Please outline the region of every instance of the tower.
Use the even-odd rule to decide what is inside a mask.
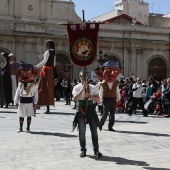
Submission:
[[[117,13],[121,14],[119,13],[124,14],[126,14],[133,18],[136,18],[137,20],[145,25],[148,25],[149,9],[149,4],[145,2],[143,1],[145,0],[121,0],[116,2],[115,3],[115,10],[120,11]]]

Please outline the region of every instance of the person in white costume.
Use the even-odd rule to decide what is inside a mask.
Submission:
[[[22,132],[23,130],[24,117],[25,118],[27,115],[27,125],[26,132],[29,133],[30,131],[31,117],[34,116],[36,107],[37,106],[38,96],[38,89],[36,84],[34,81],[35,76],[37,76],[38,72],[36,68],[34,68],[34,66],[30,64],[25,64],[22,60],[19,68],[17,72],[17,74],[19,77],[21,81],[19,84],[15,94],[14,103],[18,109],[17,114],[19,115],[19,119],[20,127],[17,131],[18,132]]]

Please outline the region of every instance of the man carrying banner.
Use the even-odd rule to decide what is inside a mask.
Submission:
[[[69,47],[71,59],[74,64],[80,67],[84,67],[84,72],[80,72],[80,75],[81,83],[77,84],[73,89],[72,93],[75,101],[77,101],[78,112],[77,112],[73,122],[73,131],[76,126],[78,122],[79,134],[79,139],[80,143],[81,151],[80,157],[85,157],[86,155],[86,143],[85,136],[86,128],[86,124],[89,123],[92,136],[92,141],[93,145],[94,155],[98,157],[101,157],[102,155],[99,151],[97,125],[99,126],[99,122],[98,117],[96,113],[95,108],[93,104],[93,101],[99,101],[98,90],[93,89],[94,86],[87,83],[87,78],[86,67],[93,63],[96,57],[97,46],[99,23],[94,23],[93,27],[91,27],[91,23],[85,23],[84,20],[84,15],[83,16],[83,21],[82,23],[74,24],[67,24],[67,29],[69,40]],[[83,9],[83,15],[84,11]]]
[[[82,82],[74,86],[72,93],[75,101],[77,101],[77,105],[78,109],[76,117],[76,120],[78,124],[79,134],[79,139],[81,150],[80,158],[81,157],[85,157],[86,155],[86,136],[85,138],[86,130],[86,125],[88,122],[90,127],[91,133],[93,146],[94,154],[97,157],[102,157],[102,155],[99,151],[98,139],[97,126],[99,126],[99,122],[96,111],[95,110],[95,106],[93,105],[93,101],[98,102],[99,102],[99,98],[98,91],[97,89],[94,89],[94,86],[90,84],[87,83],[87,73],[81,71],[79,75],[81,81]]]

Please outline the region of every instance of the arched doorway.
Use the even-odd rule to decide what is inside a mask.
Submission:
[[[153,75],[156,80],[159,81],[163,80],[163,79],[167,78],[167,66],[165,61],[160,57],[156,57],[154,58],[149,62],[148,67],[148,77],[151,75]]]
[[[58,78],[59,76],[61,80],[63,79],[70,80],[71,76],[70,78],[71,74],[70,76],[71,70],[71,64],[70,60],[65,54],[61,53],[56,53],[56,68],[58,76]]]

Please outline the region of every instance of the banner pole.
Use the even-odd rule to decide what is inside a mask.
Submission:
[[[87,113],[88,107],[88,97],[85,97],[85,113],[86,117],[85,121],[89,121],[88,120],[88,117]],[[87,85],[87,77],[85,76],[89,76],[87,74],[87,68],[85,65],[84,67],[85,81],[85,82]],[[84,28],[85,24],[84,26],[85,18],[85,12],[86,11],[82,10],[83,20],[83,24],[82,25]],[[86,86],[85,90],[85,94],[87,91],[87,86]],[[88,122],[86,122],[86,123],[87,123]]]

